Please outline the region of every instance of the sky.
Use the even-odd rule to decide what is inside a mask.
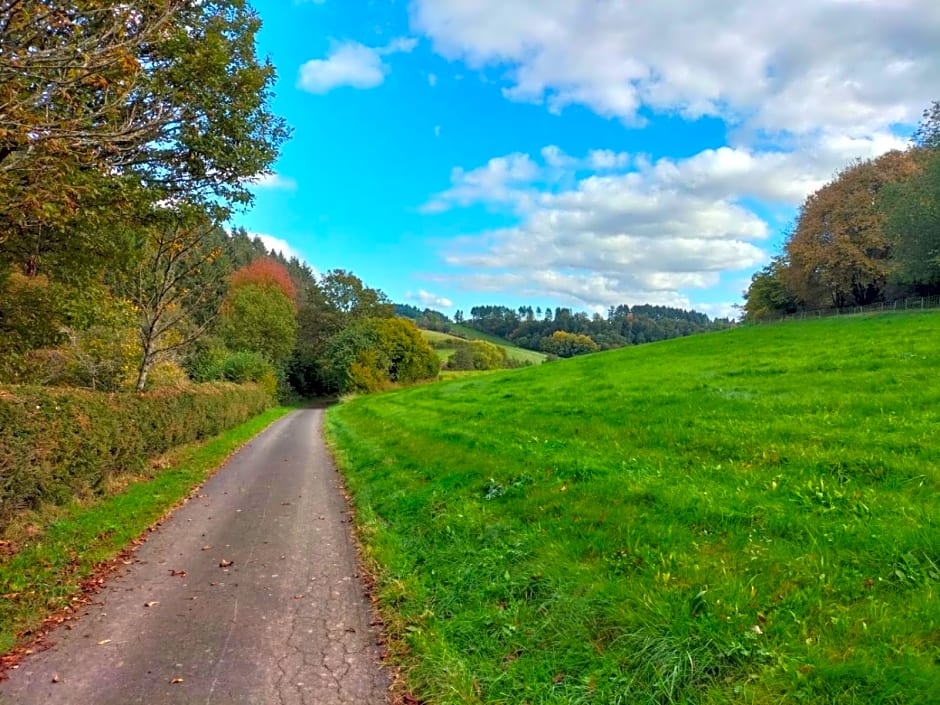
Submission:
[[[547,306],[602,312],[612,305],[653,303],[729,315],[756,271],[776,254],[804,199],[852,161],[903,148],[926,107],[940,96],[940,3],[935,0],[708,0],[253,0],[263,23],[257,48],[279,71],[272,107],[294,130],[270,173],[256,180],[254,206],[232,220],[286,255],[296,255],[320,273],[337,268],[349,270],[396,301],[448,312],[488,304]]]

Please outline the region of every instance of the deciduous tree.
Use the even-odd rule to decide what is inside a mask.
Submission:
[[[245,181],[268,168],[287,132],[284,122],[269,111],[268,102],[274,78],[273,65],[256,59],[254,39],[261,22],[246,0],[128,0],[0,0],[0,224],[23,227],[62,222],[90,203],[104,182],[128,176],[158,198],[172,197],[215,204],[244,203],[251,199]],[[4,235],[17,236],[18,228],[3,227]]]
[[[830,183],[808,197],[801,208],[795,230],[785,246],[785,254],[789,264],[786,285],[806,307],[863,305],[881,299],[890,271],[890,243],[883,230],[883,215],[878,206],[877,196],[885,185],[904,179],[915,172],[916,166],[910,153],[894,151],[873,160],[853,164],[845,169]]]
[[[135,387],[139,392],[145,388],[149,371],[162,357],[192,343],[204,333],[217,315],[224,286],[224,271],[218,264],[222,231],[199,206],[179,204],[175,207],[156,209],[149,224],[141,232],[141,245],[144,255],[132,274],[118,283],[117,289],[135,304],[139,318],[138,330],[141,344],[141,356]]]

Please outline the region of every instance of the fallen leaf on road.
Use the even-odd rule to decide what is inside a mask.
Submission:
[[[172,684],[176,684],[183,683],[184,679],[180,677],[172,678],[169,682]]]
[[[57,683],[60,682],[60,678],[59,678],[58,674],[54,674],[51,680],[53,683]]]
[[[105,645],[111,642],[111,639],[103,639],[105,640],[98,641],[97,644],[98,645]]]
[[[152,607],[161,604],[157,601],[148,601],[150,602],[146,602],[144,606],[147,607]]]
[[[204,545],[201,550],[204,551],[209,550],[211,549],[211,545]]]
[[[298,594],[293,596],[293,599],[303,599],[305,595],[303,594]]]
[[[187,574],[185,570],[178,570],[170,569],[169,572],[172,577],[183,577]]]
[[[233,565],[234,561],[226,559],[222,559],[219,564],[220,567],[224,568]]]

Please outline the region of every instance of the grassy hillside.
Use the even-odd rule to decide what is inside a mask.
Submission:
[[[447,360],[455,351],[457,346],[465,340],[449,334],[422,329],[421,333],[429,343],[433,345],[436,353],[441,360]],[[446,344],[446,348],[437,346]]]
[[[395,654],[416,694],[431,703],[940,703],[940,314],[828,320],[735,330],[625,349],[508,373],[499,373],[354,400],[329,412],[329,428],[356,503],[369,558],[375,563]]]
[[[482,332],[467,326],[452,324],[451,327],[452,332],[471,340],[475,339],[486,341],[505,349],[510,358],[522,361],[527,361],[535,365],[539,364],[545,360],[547,356],[543,353],[518,347],[513,345],[504,339]]]

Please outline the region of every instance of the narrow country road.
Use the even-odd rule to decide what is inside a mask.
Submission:
[[[351,538],[349,518],[336,472],[321,440],[322,409],[296,411],[272,425],[238,453],[199,492],[138,549],[132,565],[112,579],[81,618],[51,634],[55,646],[24,661],[0,687],[1,705],[174,705],[320,705],[385,703],[388,679],[379,662],[379,646]]]

